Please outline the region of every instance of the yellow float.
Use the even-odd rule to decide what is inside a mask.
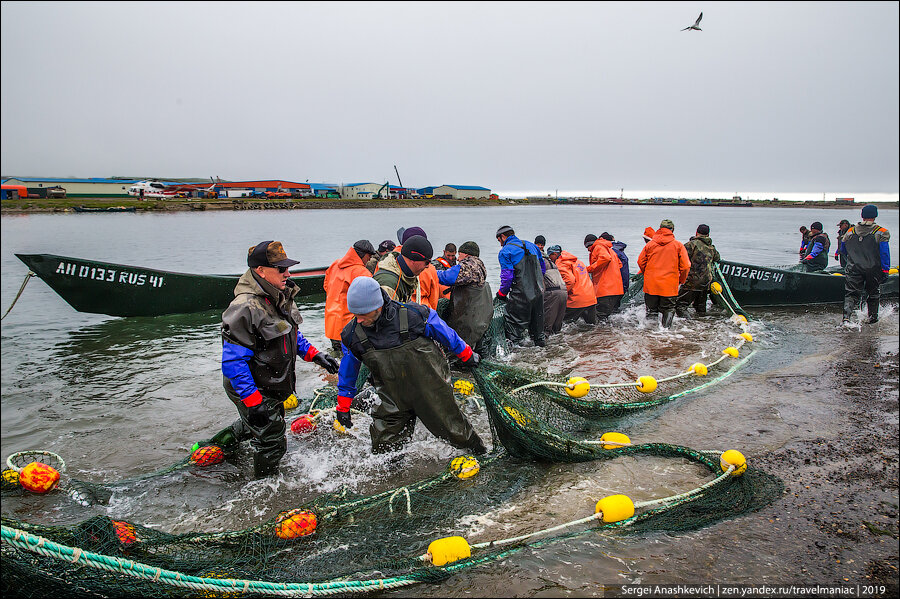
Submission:
[[[739,353],[737,348],[733,347],[726,347],[722,352],[722,353],[731,357],[735,358],[739,357]]]
[[[568,395],[573,398],[580,398],[587,395],[590,389],[590,384],[584,377],[572,377],[567,382],[565,390]]]
[[[595,513],[602,513],[602,521],[607,523],[618,522],[633,517],[635,512],[635,507],[633,502],[628,496],[619,494],[605,497],[599,500],[595,507]]]
[[[720,465],[723,472],[727,471],[730,466],[734,466],[735,470],[732,472],[732,476],[741,476],[747,469],[747,464],[746,459],[743,454],[736,450],[727,450],[720,456]]]
[[[699,376],[706,376],[708,373],[708,368],[705,364],[701,363],[695,363],[690,367],[690,371]]]
[[[471,556],[471,548],[465,538],[458,536],[452,536],[435,540],[428,547],[426,558],[435,566],[442,566]]]
[[[602,449],[614,449],[631,444],[630,438],[626,434],[615,432],[607,432],[602,435],[600,439]]]
[[[645,375],[638,378],[636,383],[636,387],[640,392],[645,393],[651,393],[657,389],[657,382],[655,378],[649,375]]]
[[[476,476],[480,470],[480,465],[476,458],[469,455],[456,457],[452,460],[449,468],[451,473],[456,477],[460,479],[466,479]]]

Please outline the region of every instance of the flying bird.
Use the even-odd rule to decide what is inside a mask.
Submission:
[[[700,14],[693,25],[689,27],[683,29],[680,31],[690,30],[694,30],[701,31],[701,28],[698,26],[703,17],[703,13],[701,12]]]

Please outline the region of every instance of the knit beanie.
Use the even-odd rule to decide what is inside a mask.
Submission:
[[[878,211],[877,206],[870,204],[863,207],[861,212],[861,216],[863,220],[870,219],[875,219],[878,215]]]
[[[400,237],[401,244],[405,244],[407,240],[414,236],[420,236],[427,239],[427,236],[423,229],[419,227],[409,227],[411,228],[404,229],[402,234]]]
[[[373,278],[369,276],[358,276],[351,283],[347,292],[347,304],[349,312],[359,315],[369,313],[379,308],[383,305],[383,298],[381,288],[377,281]]]
[[[416,261],[430,261],[433,256],[433,249],[431,243],[423,236],[415,235],[406,239],[402,245],[401,254],[405,259]]]
[[[596,235],[592,234],[588,234],[584,239],[584,244],[585,248],[590,248],[594,242],[598,239]]]
[[[600,236],[601,239],[604,239],[611,242],[615,240],[613,236],[607,232],[603,232]]]
[[[476,242],[472,241],[467,241],[460,245],[458,251],[469,255],[479,257],[480,255],[480,249]]]

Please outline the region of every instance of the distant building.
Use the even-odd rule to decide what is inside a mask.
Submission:
[[[342,199],[371,199],[381,192],[381,197],[385,198],[389,197],[389,192],[386,184],[367,182],[357,183],[344,184],[340,189]]]
[[[310,185],[313,195],[317,197],[325,197],[340,198],[340,186],[336,184],[318,183],[310,183]]]
[[[235,197],[235,192],[245,191],[250,192],[297,192],[299,195],[308,196],[314,195],[309,183],[302,183],[280,180],[253,180],[251,181],[243,181],[221,182],[217,183],[216,188],[222,187],[227,192],[227,197]]]
[[[855,199],[853,198],[837,198],[836,197],[835,202],[839,204],[851,204],[855,203]]]
[[[449,196],[455,199],[480,198],[489,198],[491,195],[491,190],[487,188],[478,186],[450,185],[442,185],[434,188],[433,194],[437,196]]]
[[[22,185],[28,188],[37,188],[64,187],[67,197],[127,197],[127,189],[139,180],[137,179],[76,178],[44,178],[15,177],[3,180],[3,184]]]

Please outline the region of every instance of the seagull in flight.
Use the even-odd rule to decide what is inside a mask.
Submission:
[[[701,28],[698,26],[703,17],[703,13],[701,12],[700,14],[693,25],[689,27],[683,29],[680,31],[690,30],[694,30],[701,31]]]

